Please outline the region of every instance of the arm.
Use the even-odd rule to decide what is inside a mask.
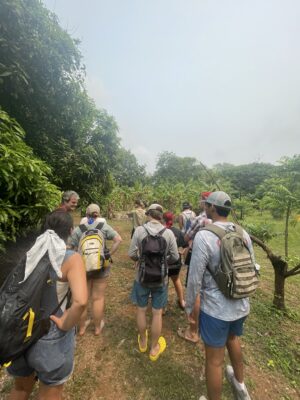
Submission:
[[[200,231],[195,237],[193,244],[192,258],[191,259],[187,288],[186,297],[186,311],[189,316],[191,314],[196,300],[196,298],[200,291],[202,285],[202,281],[204,273],[209,261],[209,256],[208,249],[206,243],[203,238],[203,236]]]
[[[168,232],[169,236],[169,243],[167,255],[167,260],[169,264],[171,264],[175,262],[179,259],[179,256],[177,244],[175,236],[171,230],[169,230],[165,231]]]
[[[183,216],[180,214],[178,218],[178,222],[180,230],[184,229],[183,228]]]
[[[139,229],[138,227],[135,231],[130,243],[130,246],[128,252],[128,256],[134,261],[138,261],[139,257],[139,252],[138,243],[138,239],[137,241]]]
[[[113,244],[111,248],[110,249],[110,255],[113,255],[115,253],[119,246],[122,241],[122,239],[120,235],[118,234],[111,240],[113,240]]]
[[[72,295],[72,304],[70,308],[66,310],[61,317],[50,316],[51,320],[55,322],[59,329],[66,331],[70,330],[73,327],[78,323],[81,315],[87,305],[88,298],[88,294],[85,268],[81,257],[79,254],[75,254],[70,256],[67,260],[62,266],[61,270],[63,275],[62,279],[68,281]]]
[[[70,238],[68,240],[68,248],[74,249],[77,250],[82,233],[79,227],[76,227],[72,233]]]

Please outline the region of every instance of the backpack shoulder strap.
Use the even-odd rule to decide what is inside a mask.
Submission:
[[[81,224],[80,226],[79,224],[79,228],[83,234],[85,232],[88,230],[85,224]]]
[[[163,236],[161,235],[165,232],[166,228],[165,226],[161,231],[158,232],[158,235]]]
[[[199,231],[205,230],[209,231],[213,233],[221,239],[225,236],[226,232],[226,230],[214,224],[210,224],[200,229]]]
[[[142,225],[145,230],[147,234],[147,235],[151,235],[150,234],[146,227],[146,224],[145,224],[143,225]]]
[[[96,229],[101,230],[103,227],[104,223],[103,222],[99,222],[95,228],[93,229]]]
[[[236,225],[235,223],[234,227],[235,225],[235,229],[238,234],[243,238],[243,229],[240,225]]]

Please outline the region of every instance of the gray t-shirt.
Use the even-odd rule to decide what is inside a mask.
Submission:
[[[201,310],[212,317],[226,321],[233,321],[248,315],[250,310],[249,298],[234,300],[226,298],[219,289],[214,279],[206,267],[208,264],[212,271],[216,270],[220,262],[220,240],[215,234],[209,231],[201,230],[196,235],[193,244],[192,258],[191,259],[186,298],[186,310],[189,315],[192,311],[196,297],[199,292],[201,297]],[[243,236],[249,247],[252,258],[254,262],[254,254],[251,240],[247,232],[243,230]],[[215,222],[216,225],[222,227],[229,227],[234,225],[230,222]]]
[[[141,245],[143,238],[147,236],[147,233],[144,226],[138,226],[135,231],[131,241],[130,246],[128,253],[129,257],[130,257],[136,261],[138,261],[141,250]],[[162,235],[166,240],[167,244],[166,249],[166,256],[168,263],[172,263],[178,260],[179,256],[176,239],[173,233],[170,229],[165,229]],[[153,221],[149,221],[146,225],[146,227],[150,234],[156,235],[165,228],[160,222]],[[136,280],[137,280],[138,274],[138,265],[137,268]]]
[[[68,243],[73,247],[77,249],[82,235],[83,234],[79,226],[77,227],[76,227],[72,233],[71,237],[68,241]],[[105,222],[104,223],[100,231],[104,234],[103,235],[106,240],[113,240],[116,235],[118,235],[118,233],[109,225]],[[91,224],[85,224],[85,226],[89,229],[95,229],[99,223],[96,218],[96,220]]]

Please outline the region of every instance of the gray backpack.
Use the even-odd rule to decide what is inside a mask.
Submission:
[[[254,294],[258,285],[258,272],[247,245],[243,238],[243,231],[241,227],[237,225],[234,225],[234,230],[225,229],[213,224],[211,224],[200,230],[207,230],[213,233],[219,237],[221,244],[220,250],[221,254],[220,264],[215,272],[212,271],[208,265],[207,267],[217,284],[220,290],[227,298],[234,299],[239,299],[248,297]]]

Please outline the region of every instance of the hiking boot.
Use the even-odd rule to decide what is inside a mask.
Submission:
[[[233,392],[235,400],[251,400],[250,396],[247,390],[246,386],[242,389],[236,386],[235,380],[234,377],[234,373],[233,369],[231,365],[227,365],[225,370],[225,374],[228,381],[230,383],[233,390]]]

